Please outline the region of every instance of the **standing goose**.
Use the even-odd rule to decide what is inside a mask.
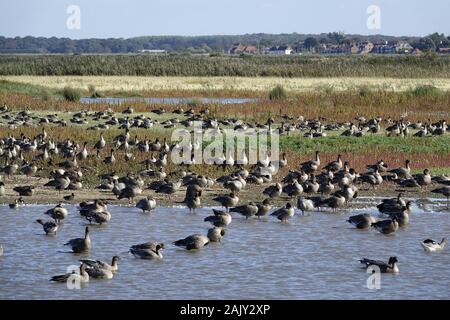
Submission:
[[[290,203],[287,203],[284,207],[277,210],[272,213],[271,212],[271,216],[275,216],[279,220],[282,222],[287,222],[290,217],[294,216],[294,209]]]
[[[441,242],[434,241],[436,240],[428,239],[424,240],[421,244],[425,251],[429,252],[442,251],[444,248],[446,244],[446,238],[442,238]]]
[[[61,203],[59,204],[53,208],[46,211],[44,214],[48,215],[55,220],[56,223],[60,223],[60,221],[65,219],[68,215],[68,211],[66,208],[62,207],[62,204]]]
[[[134,245],[130,247],[130,253],[135,257],[140,259],[153,260],[161,260],[163,257],[161,250],[165,247],[163,243],[153,242],[146,242],[148,243],[137,244],[139,245]]]
[[[348,222],[356,227],[356,228],[361,229],[366,229],[370,227],[373,223],[376,223],[376,219],[372,216],[370,214],[364,213],[366,214],[360,214],[352,216],[351,215],[347,221]]]
[[[315,208],[314,202],[310,199],[309,199],[301,197],[297,199],[297,208],[302,211],[302,215],[303,214],[308,211],[313,211]]]
[[[213,201],[218,202],[223,206],[221,207],[225,207],[227,211],[228,211],[230,207],[232,207],[236,206],[239,200],[238,196],[233,193],[230,193],[230,195],[219,196],[212,199]]]
[[[398,260],[395,256],[391,257],[390,256],[388,263],[383,262],[383,261],[367,259],[368,258],[364,258],[361,260],[359,260],[361,264],[363,264],[365,269],[366,269],[373,266],[377,266],[379,269],[381,273],[398,273],[399,271],[397,264]]]
[[[245,205],[238,206],[233,208],[230,208],[229,212],[235,212],[240,214],[246,217],[246,219],[257,214],[259,209],[258,210],[258,206],[253,202],[249,202],[249,204]]]
[[[316,151],[315,158],[315,160],[311,160],[303,163],[301,163],[301,170],[308,174],[314,173],[314,171],[318,170],[321,162],[320,163],[319,151]]]
[[[20,196],[32,196],[34,188],[36,188],[33,186],[18,186],[13,188],[13,191],[17,192]]]
[[[71,272],[73,273],[67,273],[63,275],[60,275],[54,276],[49,280],[51,281],[63,283],[68,283],[69,280],[76,281],[74,282],[81,283],[85,283],[89,282],[89,275],[86,271],[86,264],[82,263],[80,266],[79,273]]]
[[[65,245],[69,245],[74,253],[81,253],[89,251],[91,247],[91,240],[89,234],[89,229],[87,226],[85,229],[85,237],[83,238],[75,238],[68,241]]]
[[[44,222],[43,220],[39,219],[35,221],[42,225],[43,229],[46,234],[46,235],[51,234],[57,235],[56,234],[56,232],[58,228],[58,226],[55,222],[51,221],[48,221]]]
[[[447,202],[449,202],[450,196],[450,186],[446,185],[448,186],[445,186],[431,190],[432,193],[441,194],[447,198]]]
[[[342,159],[341,155],[339,154],[336,161],[332,161],[327,164],[323,169],[328,171],[335,172],[341,170],[343,166]]]
[[[282,187],[280,183],[275,183],[277,184],[267,187],[263,192],[263,194],[268,196],[271,198],[275,198],[281,196],[282,191]]]
[[[147,197],[140,200],[138,202],[135,206],[143,211],[143,213],[148,212],[156,208],[156,201],[151,196],[147,196]]]
[[[100,140],[95,143],[94,148],[95,149],[99,150],[104,148],[106,146],[106,142],[103,135],[103,131],[100,135]]]
[[[214,215],[209,216],[204,219],[205,222],[209,222],[213,224],[214,226],[219,227],[225,227],[231,223],[232,219],[231,215],[228,213],[220,210],[212,209],[214,214]]]
[[[395,215],[393,218],[394,219],[382,220],[371,224],[372,228],[373,227],[381,233],[386,234],[390,234],[398,230],[399,226],[398,219]]]
[[[272,203],[270,199],[264,199],[262,203],[257,203],[258,211],[255,215],[256,216],[259,218],[267,215],[272,209]]]
[[[388,171],[388,172],[393,173],[394,173],[400,178],[407,179],[411,177],[410,174],[411,169],[410,166],[410,160],[406,160],[405,163],[405,168],[401,167],[394,169]]]
[[[115,162],[116,160],[115,156],[114,155],[114,149],[110,149],[110,155],[106,157],[105,158],[103,162],[106,164],[111,164]]]

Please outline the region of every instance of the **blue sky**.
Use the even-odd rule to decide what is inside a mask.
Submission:
[[[83,38],[130,37],[148,35],[194,35],[264,33],[317,33],[335,31],[342,31],[346,33],[398,35],[425,35],[436,31],[441,33],[450,34],[450,0],[316,0],[312,1],[290,0],[68,0],[41,0],[37,1],[23,0],[1,0],[0,5],[0,35],[11,37],[31,35],[33,36]],[[368,16],[366,10],[369,5],[378,5],[381,11],[381,30],[368,30],[366,23]],[[81,12],[81,20],[80,29],[68,29],[65,24],[68,17],[66,10],[69,5],[79,5]]]

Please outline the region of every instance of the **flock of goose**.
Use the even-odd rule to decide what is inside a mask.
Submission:
[[[83,160],[94,157],[106,164],[115,164],[121,152],[124,161],[135,161],[135,153],[148,154],[148,159],[141,163],[142,170],[119,177],[115,172],[99,174],[100,183],[96,188],[115,195],[118,199],[128,199],[130,203],[140,196],[135,206],[145,213],[150,212],[158,206],[152,195],[141,196],[144,190],[169,196],[186,189],[182,204],[192,211],[202,206],[204,191],[218,185],[226,192],[211,199],[225,210],[212,209],[212,214],[203,220],[213,225],[206,234],[193,234],[173,242],[173,245],[189,250],[198,250],[212,242],[220,242],[232,220],[233,214],[241,215],[247,219],[271,216],[283,223],[287,222],[299,211],[303,214],[316,210],[327,210],[333,212],[349,207],[360,191],[362,184],[375,188],[389,181],[403,188],[427,189],[432,185],[431,191],[450,199],[450,175],[432,176],[430,170],[426,169],[420,174],[411,174],[411,161],[407,160],[404,167],[390,169],[383,159],[367,166],[367,172],[359,173],[339,154],[336,160],[323,164],[318,150],[314,158],[301,164],[298,169],[291,169],[282,179],[275,179],[276,167],[288,167],[288,160],[285,153],[280,160],[272,160],[269,153],[255,165],[249,167],[247,155],[243,154],[239,161],[229,154],[215,159],[210,163],[218,168],[231,168],[233,172],[215,179],[195,173],[195,162],[184,163],[174,172],[165,172],[170,153],[185,147],[177,143],[169,145],[166,141],[131,138],[130,128],[148,129],[157,123],[167,129],[179,126],[191,127],[194,120],[202,120],[204,128],[221,130],[221,126],[232,126],[236,130],[250,127],[271,130],[275,127],[275,121],[271,118],[265,123],[248,123],[235,119],[219,120],[210,117],[207,108],[198,113],[177,108],[173,113],[184,116],[159,122],[141,114],[131,117],[134,111],[128,107],[121,118],[109,111],[101,112],[77,112],[69,121],[71,125],[86,125],[88,130],[106,130],[112,127],[119,127],[124,132],[107,142],[102,131],[97,142],[92,145],[75,141],[68,137],[62,141],[55,141],[51,136],[51,130],[45,127],[33,138],[21,133],[18,138],[11,135],[0,139],[0,156],[4,157],[6,163],[0,169],[3,174],[10,177],[20,173],[29,177],[34,176],[45,166],[50,171],[49,180],[43,187],[70,193],[63,195],[63,201],[74,201],[77,190],[83,189]],[[351,216],[347,221],[359,229],[373,228],[383,234],[391,234],[408,224],[413,205],[400,193],[397,197],[385,199],[377,206],[381,216],[377,217],[366,214]],[[368,119],[358,118],[358,124],[350,123],[323,124],[318,120],[295,119],[295,125],[285,124],[294,118],[285,115],[278,127],[283,135],[296,130],[306,131],[305,136],[311,138],[325,137],[326,131],[343,130],[342,136],[361,136],[367,133],[374,134],[380,132],[381,118]],[[83,282],[88,282],[90,278],[111,279],[118,270],[119,256],[114,256],[111,263],[86,259],[80,260],[79,273],[54,276],[51,281],[65,282],[72,276]],[[421,137],[446,134],[447,126],[446,121],[420,123],[410,123],[402,119],[395,121],[387,118],[387,135],[410,135],[412,130],[417,131],[413,134]],[[68,126],[67,121],[60,119],[57,114],[36,117],[28,110],[15,113],[6,110],[2,117],[10,127],[45,125]],[[80,216],[92,224],[108,224],[113,219],[105,200],[96,199],[80,203],[78,208]],[[140,259],[163,259],[164,242],[148,242],[129,246],[129,253]],[[69,213],[61,203],[45,212],[52,220],[37,220],[47,235],[56,234],[59,227]],[[260,202],[241,203],[239,194],[251,185],[267,185],[262,193],[266,198]],[[90,228],[86,226],[84,237],[69,240],[66,244],[75,253],[87,252],[91,249]],[[363,258],[361,262],[365,268],[375,265],[383,272],[398,272],[397,257],[392,257],[386,262]],[[32,185],[13,186],[19,197],[9,206],[14,209],[24,203],[24,197],[31,196],[36,187]],[[427,252],[443,250],[447,239],[438,242],[429,238],[423,241],[422,246]],[[0,181],[0,196],[5,196],[7,185]],[[156,114],[166,113],[163,108],[152,110]],[[287,201],[283,206],[274,206],[279,201]],[[56,158],[63,156],[64,160],[57,163]],[[190,150],[196,149],[196,145],[189,145]],[[89,126],[91,120],[98,124]],[[4,252],[0,244],[0,256]]]

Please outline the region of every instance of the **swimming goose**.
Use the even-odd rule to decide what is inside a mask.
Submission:
[[[207,236],[202,235],[198,234],[194,234],[187,237],[183,239],[178,240],[172,243],[174,244],[174,245],[179,247],[183,247],[187,250],[194,250],[199,249],[209,244],[210,240]]]
[[[282,222],[287,222],[290,217],[294,216],[294,209],[290,203],[287,203],[284,207],[277,210],[271,213],[271,216],[274,216]]]
[[[84,259],[78,260],[81,262],[86,264],[88,268],[92,268],[109,270],[110,271],[114,273],[118,271],[118,261],[120,261],[120,257],[118,256],[114,256],[113,255],[111,264],[109,264],[103,261],[98,260]]]
[[[277,184],[268,187],[264,189],[263,194],[268,196],[271,198],[275,198],[281,196],[282,191],[282,187],[280,183],[275,183]]]
[[[0,244],[0,257],[3,256],[4,252],[3,246]]]
[[[49,280],[51,281],[63,283],[68,283],[68,281],[73,281],[77,283],[85,283],[89,282],[89,275],[86,271],[86,264],[82,263],[80,266],[79,273],[75,273],[75,270],[71,273],[67,273],[63,275],[60,275],[54,276]]]
[[[399,210],[403,208],[402,207],[406,206],[406,202],[402,197],[402,193],[399,193],[397,197],[395,198],[383,199],[381,204],[377,205],[378,210],[382,213],[386,212]]]
[[[425,251],[430,252],[441,251],[444,249],[446,242],[446,238],[442,238],[441,242],[434,241],[436,240],[428,239],[424,240],[421,244]]]
[[[270,199],[264,199],[262,203],[257,203],[258,211],[255,215],[256,216],[259,218],[267,215],[273,207]]]
[[[376,223],[376,219],[372,216],[370,214],[364,213],[366,214],[360,214],[352,216],[351,215],[347,221],[348,222],[356,227],[356,228],[361,229],[365,229],[369,228],[372,224],[372,223]]]
[[[9,208],[14,209],[18,209],[20,204],[21,204],[21,198],[17,199],[15,199],[14,202],[9,204]]]
[[[214,215],[209,216],[204,219],[205,222],[211,222],[214,226],[219,227],[225,227],[230,224],[232,220],[232,216],[230,214],[220,210],[213,209],[212,208]]]
[[[394,232],[398,230],[399,226],[398,219],[395,215],[392,219],[384,220],[379,221],[371,224],[372,228],[373,227],[381,233],[385,234],[389,234]]]
[[[65,245],[69,245],[74,253],[82,253],[90,250],[91,246],[91,240],[89,234],[89,229],[87,226],[85,229],[85,237],[83,238],[75,238],[68,241]]]
[[[43,229],[46,234],[46,235],[51,234],[57,235],[56,234],[56,232],[58,228],[58,226],[55,222],[51,221],[48,221],[44,222],[43,220],[39,219],[35,221],[42,225]]]
[[[228,212],[229,210],[229,208],[232,207],[236,206],[239,201],[239,200],[238,196],[233,193],[228,194],[230,195],[219,196],[212,199],[213,201],[218,202],[223,206],[221,207],[225,207]]]
[[[146,211],[150,212],[152,210],[156,208],[156,201],[151,196],[147,196],[147,197],[142,199],[137,202],[136,207],[140,209],[145,213]]]
[[[90,224],[92,223],[96,223],[101,225],[110,221],[112,217],[111,213],[107,211],[104,209],[100,209],[98,210],[86,210],[80,211],[81,216],[82,216],[88,220]]]
[[[391,257],[390,256],[388,263],[383,262],[383,261],[367,259],[368,258],[364,258],[361,260],[359,260],[361,264],[363,264],[365,269],[366,269],[373,266],[377,266],[379,269],[381,273],[398,273],[399,271],[397,264],[398,260],[395,256]]]
[[[308,211],[313,211],[315,208],[314,202],[310,199],[309,199],[301,197],[297,199],[297,208],[302,211],[302,215],[303,214]]]
[[[219,227],[215,226],[213,228],[209,229],[207,234],[207,238],[209,238],[210,242],[221,242],[222,238],[225,234],[225,230],[223,227]]]
[[[257,214],[259,209],[258,210],[258,206],[253,202],[249,202],[249,204],[247,205],[243,205],[232,208],[230,208],[229,212],[235,212],[240,214],[246,217],[246,219]]]
[[[149,242],[147,243],[140,244],[136,245],[133,245],[130,249],[130,253],[136,258],[150,260],[161,260],[163,257],[161,250],[165,248],[163,243],[155,243]]]
[[[48,215],[55,220],[55,222],[59,224],[61,220],[63,220],[67,217],[68,213],[68,210],[65,208],[63,208],[61,203],[59,204],[53,208],[46,211],[44,214]]]

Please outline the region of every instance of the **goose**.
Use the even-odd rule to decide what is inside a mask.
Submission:
[[[163,193],[168,195],[169,197],[169,201],[171,198],[171,194],[172,194],[178,191],[181,186],[181,181],[176,181],[178,182],[170,182],[162,184],[162,185],[154,191],[157,193]]]
[[[4,183],[0,181],[0,196],[4,196],[6,192],[5,188],[5,184]]]
[[[196,250],[201,248],[209,244],[210,240],[207,236],[202,235],[198,234],[194,234],[182,239],[173,242],[174,245],[179,247],[183,247],[187,250]]]
[[[282,222],[287,222],[290,217],[294,216],[294,209],[290,203],[287,203],[285,206],[271,213],[271,216],[274,216]]]
[[[225,207],[227,211],[228,211],[230,207],[232,207],[236,206],[239,201],[239,199],[237,195],[233,193],[228,194],[230,195],[225,195],[216,197],[212,199],[214,201],[220,203],[222,207]]]
[[[104,148],[106,146],[106,142],[103,135],[103,131],[100,135],[100,140],[99,140],[95,143],[94,148],[95,149],[99,150]]]
[[[280,183],[275,183],[277,184],[268,187],[264,189],[263,194],[268,196],[271,198],[275,198],[281,196],[282,191],[282,187]]]
[[[163,257],[161,250],[165,248],[163,243],[151,242],[146,242],[148,243],[144,243],[136,245],[131,246],[129,252],[136,258],[150,260],[161,260]]]
[[[110,151],[110,155],[106,157],[105,158],[103,162],[106,164],[111,164],[115,162],[116,160],[116,159],[114,155],[114,149],[111,149]]]
[[[200,196],[196,195],[190,196],[191,195],[186,195],[185,199],[181,202],[183,203],[188,207],[190,212],[193,211],[195,212],[195,209],[200,207],[201,205],[201,200]]]
[[[207,234],[207,238],[208,238],[210,242],[221,242],[222,238],[225,234],[226,233],[224,228],[223,227],[219,227],[215,226],[214,227],[209,229]]]
[[[320,187],[320,184],[318,183],[314,174],[311,174],[311,179],[310,181],[306,181],[304,185],[304,192],[307,193],[317,193]]]
[[[432,193],[441,194],[447,198],[447,202],[449,202],[450,196],[450,186],[445,186],[431,190]]]
[[[333,209],[333,212],[336,212],[337,209],[342,207],[344,206],[346,202],[346,197],[342,194],[344,193],[337,191],[339,192],[335,192],[330,198],[324,199],[325,200],[321,201],[321,205],[324,205],[329,207]]]
[[[375,164],[371,165],[367,165],[366,168],[369,170],[374,172],[376,170],[381,173],[386,172],[388,170],[388,166],[382,159]]]
[[[69,194],[71,195],[67,195],[63,197],[64,200],[69,201],[73,201],[75,197],[75,194],[73,193]]]
[[[220,210],[212,209],[214,214],[214,215],[209,216],[204,219],[205,222],[209,222],[213,224],[214,226],[219,227],[225,227],[230,224],[232,220],[232,216],[228,213]]]
[[[384,220],[379,221],[371,224],[372,227],[376,227],[374,228],[381,233],[386,234],[390,234],[398,230],[399,226],[398,219],[395,215],[392,219]]]
[[[86,270],[86,264],[82,263],[79,269],[79,273],[75,273],[74,271],[71,273],[67,273],[63,275],[60,275],[54,276],[49,280],[51,281],[63,283],[68,283],[68,281],[73,281],[77,283],[85,283],[89,282],[89,275]]]
[[[342,160],[342,156],[339,154],[336,161],[329,162],[323,169],[329,171],[334,172],[339,171],[342,167],[343,165]]]
[[[258,210],[258,206],[253,202],[249,202],[249,204],[245,205],[238,206],[233,208],[230,208],[229,212],[235,212],[240,214],[246,217],[246,219],[257,214],[259,209]]]
[[[313,211],[315,208],[314,202],[310,199],[299,197],[297,201],[297,208],[302,211],[302,215],[303,214],[308,211]]]
[[[83,238],[75,238],[68,241],[65,245],[69,245],[74,253],[81,253],[89,251],[91,247],[91,240],[89,234],[89,227],[85,227],[85,237]]]
[[[257,203],[258,211],[255,215],[256,216],[259,218],[267,215],[272,209],[273,208],[272,203],[270,199],[265,199],[261,202],[263,203]]]
[[[405,168],[401,167],[394,169],[388,171],[388,172],[393,173],[394,173],[400,178],[406,179],[410,178],[410,160],[406,160],[405,163]]]
[[[301,170],[302,170],[306,173],[310,174],[319,169],[320,163],[319,151],[316,151],[315,160],[311,160],[306,162],[301,163]]]
[[[118,261],[120,261],[120,257],[118,256],[114,256],[113,255],[111,265],[106,262],[99,260],[84,259],[78,260],[81,262],[87,265],[88,268],[92,268],[101,269],[107,270],[113,273],[117,272],[118,270]]]
[[[110,221],[112,216],[111,213],[103,209],[99,209],[101,210],[89,210],[83,211],[82,216],[88,220],[90,224],[92,223],[96,223],[101,225]]]
[[[63,220],[67,217],[68,213],[68,211],[66,208],[62,207],[62,204],[61,203],[59,204],[53,208],[46,211],[44,214],[48,215],[55,220],[55,222],[59,224],[61,220]]]
[[[139,186],[135,185],[128,185],[123,189],[122,189],[117,197],[119,200],[125,198],[126,198],[130,201],[128,202],[131,203],[135,197],[142,193],[142,189]]]
[[[36,222],[42,225],[43,229],[46,234],[46,235],[51,234],[57,235],[56,234],[57,229],[58,231],[58,226],[55,222],[51,221],[48,221],[44,222],[43,220],[39,219],[37,219]]]
[[[0,244],[0,257],[3,256],[4,252],[3,246]]]
[[[397,197],[388,199],[383,199],[381,204],[377,205],[378,210],[382,213],[398,210],[402,209],[402,207],[406,206],[406,202],[402,197],[402,193],[399,193]]]
[[[398,263],[397,257],[393,256],[394,257],[390,257],[388,263],[382,262],[384,261],[373,260],[365,258],[364,258],[358,261],[365,266],[362,266],[366,269],[373,266],[377,266],[379,269],[381,273],[399,273],[399,268],[398,270],[397,261]]]
[[[428,185],[431,184],[432,180],[429,169],[424,169],[422,174],[414,174],[413,177],[419,186],[423,187]]]
[[[298,183],[297,179],[293,179],[292,183],[288,184],[283,187],[283,192],[287,194],[290,197],[296,197],[302,194],[303,192],[303,186],[299,183]]]
[[[348,222],[356,227],[356,228],[361,229],[367,229],[373,224],[371,223],[376,223],[376,219],[372,216],[370,214],[364,213],[366,214],[360,214],[352,216],[351,215],[347,221]]]
[[[141,209],[143,212],[144,214],[147,210],[149,212],[154,209],[156,208],[156,201],[151,196],[147,196],[147,197],[142,199],[137,202],[136,207],[137,208]]]
[[[227,182],[224,185],[225,188],[230,190],[231,192],[238,193],[246,186],[246,181],[240,176],[238,176],[234,178],[234,179]]]
[[[9,208],[12,209],[18,209],[20,204],[21,203],[20,198],[19,199],[15,199],[14,202],[9,204]]]
[[[427,239],[421,242],[421,244],[425,251],[428,252],[442,251],[444,248],[446,244],[446,238],[443,238],[440,243],[436,241],[431,239]]]
[[[33,186],[18,186],[13,188],[13,191],[17,192],[20,196],[32,196],[34,188],[36,188]]]

